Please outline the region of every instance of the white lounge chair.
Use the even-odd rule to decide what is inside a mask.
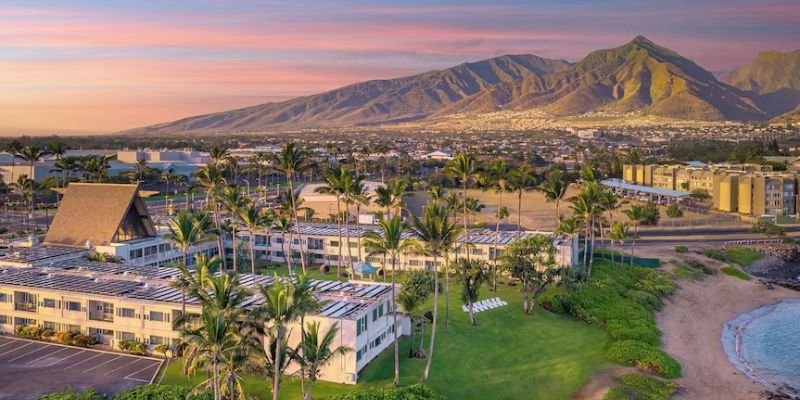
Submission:
[[[469,312],[469,309],[467,305],[462,305],[462,308],[463,312]]]

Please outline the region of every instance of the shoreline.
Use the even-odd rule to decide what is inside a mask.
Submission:
[[[785,299],[773,304],[766,305],[752,310],[741,315],[735,319],[727,322],[724,327],[721,339],[723,347],[728,355],[729,361],[751,378],[755,380],[774,392],[795,397],[800,396],[800,390],[783,382],[773,382],[759,374],[759,373],[742,354],[742,339],[750,324],[759,319],[774,313],[779,306],[788,302],[799,303],[800,300]]]
[[[683,377],[674,380],[683,388],[672,398],[676,399],[739,400],[760,399],[770,388],[739,370],[731,360],[723,345],[722,335],[727,323],[763,307],[778,303],[787,299],[800,299],[800,293],[781,287],[769,289],[755,279],[747,282],[718,272],[700,281],[679,280],[679,289],[665,300],[663,309],[656,313],[657,324],[662,333],[662,348],[683,366]],[[664,260],[673,259],[696,259],[717,270],[727,265],[697,254],[677,255],[671,248],[651,252]]]

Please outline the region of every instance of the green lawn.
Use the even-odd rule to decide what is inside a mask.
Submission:
[[[736,247],[729,247],[726,252],[728,260],[733,263],[737,264],[743,267],[746,267],[756,261],[760,260],[762,256],[760,252],[751,248],[735,246]]]
[[[529,317],[522,313],[519,289],[501,285],[497,295],[509,302],[509,306],[477,314],[479,327],[469,326],[467,315],[461,311],[457,292],[451,298],[451,320],[449,332],[443,330],[444,309],[440,309],[440,326],[429,385],[450,399],[464,400],[507,399],[535,399],[550,400],[567,399],[597,370],[607,365],[603,352],[610,341],[603,331],[579,321],[538,309]],[[355,387],[321,382],[314,387],[314,398],[322,399],[329,395],[357,389],[389,387],[393,374],[393,354],[390,347],[361,372],[359,385]],[[418,382],[426,361],[409,359],[401,356],[401,381],[404,385]],[[168,366],[162,384],[190,385],[199,381],[199,377],[190,379],[182,375],[179,361]],[[251,378],[246,381],[247,392],[261,399],[269,398],[269,389],[264,379]],[[295,378],[285,378],[281,399],[301,399],[299,381]],[[401,340],[401,355],[408,354],[408,340]],[[494,293],[484,289],[483,297],[494,297]]]

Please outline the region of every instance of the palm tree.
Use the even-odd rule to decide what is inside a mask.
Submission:
[[[522,197],[525,192],[530,190],[535,187],[537,181],[535,176],[529,165],[525,164],[515,169],[509,173],[509,185],[511,189],[517,193],[518,199],[518,207],[517,214],[518,218],[517,225],[517,239],[521,238],[522,226],[521,227],[522,205]]]
[[[446,192],[442,187],[437,185],[438,186],[433,186],[428,189],[428,193],[429,195],[430,201],[434,202],[438,202],[442,201],[445,197],[446,196]]]
[[[109,161],[115,157],[115,155],[111,155],[109,156],[89,156],[82,158],[79,164],[79,170],[82,171],[85,179],[91,182],[101,182],[108,177],[108,170],[110,166]]]
[[[499,238],[500,224],[502,220],[508,217],[508,208],[503,205],[503,194],[508,191],[509,187],[508,176],[508,168],[506,160],[498,159],[491,162],[489,166],[482,176],[482,179],[487,188],[494,187],[499,196],[496,217],[496,221],[494,241],[493,276],[492,290],[496,292],[497,284],[497,249],[499,245]]]
[[[301,173],[307,166],[310,160],[309,152],[307,150],[295,147],[294,143],[288,142],[281,151],[281,152],[273,157],[274,167],[285,175],[289,186],[289,191],[294,195],[294,189],[293,180],[297,173]],[[302,235],[300,227],[296,205],[293,201],[292,213],[300,242],[302,245]],[[306,269],[304,253],[301,249],[300,253],[301,265],[304,273]]]
[[[47,145],[47,149],[48,153],[55,156],[56,160],[60,160],[69,148],[69,146],[65,145],[61,140],[55,140]]]
[[[17,177],[17,181],[11,184],[11,186],[17,188],[19,191],[24,204],[28,210],[25,214],[25,218],[26,230],[29,231],[30,229],[30,219],[31,215],[29,211],[31,206],[30,205],[32,202],[33,196],[32,192],[35,185],[35,183],[32,179],[28,178],[27,174],[22,174]]]
[[[442,207],[436,203],[429,203],[424,207],[422,220],[418,216],[413,216],[413,225],[418,237],[423,243],[425,247],[425,251],[433,257],[434,281],[433,318],[428,359],[422,377],[423,382],[428,380],[433,356],[437,324],[438,308],[438,260],[442,255],[448,243],[452,243],[459,232],[454,223],[450,222],[449,217],[449,211]]]
[[[394,209],[398,210],[398,214],[404,205],[403,198],[407,190],[407,185],[405,181],[401,179],[390,181],[388,185],[377,188],[374,200],[375,204],[385,209],[385,219],[389,219],[391,211]]]
[[[221,228],[220,205],[218,200],[220,191],[228,185],[224,177],[224,171],[217,163],[211,163],[200,169],[196,172],[196,181],[198,186],[204,188],[206,195],[206,203],[211,206],[215,227],[218,232]],[[223,268],[227,270],[227,263],[224,251],[224,246],[222,236],[218,234],[217,241],[219,254],[223,264]]]
[[[202,224],[198,222],[194,214],[189,211],[179,211],[175,218],[169,221],[169,233],[165,235],[165,239],[169,240],[173,245],[181,250],[183,266],[188,269],[188,251],[190,247],[197,244],[203,239],[204,232],[200,231]],[[186,314],[186,288],[182,288],[182,297],[181,301],[182,309],[182,314]]]
[[[9,182],[12,183],[16,182],[15,177],[15,173],[16,159],[23,148],[23,146],[19,140],[14,139],[10,141],[4,146],[4,150],[11,155],[11,174]]]
[[[640,224],[644,221],[646,216],[646,212],[644,206],[640,205],[632,205],[630,209],[623,211],[633,224],[634,229],[633,236],[631,251],[630,264],[632,268],[633,266],[636,240],[638,235],[638,228]]]
[[[411,336],[410,340],[411,344],[409,351],[409,358],[413,352],[415,354],[414,349],[416,345],[415,336],[417,333],[417,324],[415,324],[415,320],[419,318],[418,310],[422,305],[424,299],[422,298],[416,293],[406,290],[401,290],[398,295],[397,299],[397,303],[402,309],[405,315],[409,317],[411,328]],[[420,337],[423,332],[419,332]]]
[[[342,254],[342,211],[341,209],[342,199],[345,194],[346,183],[351,180],[352,173],[341,166],[329,168],[324,178],[326,184],[317,188],[316,192],[335,195],[337,204],[337,214],[336,218],[337,224],[338,243],[337,272],[337,279],[341,278]],[[348,238],[348,248],[349,246],[349,236]]]
[[[580,225],[581,223],[579,219],[573,217],[566,219],[560,221],[560,224],[556,232],[560,234],[568,236],[570,240],[574,240],[575,236],[579,234],[581,228]],[[563,258],[560,260],[560,264],[564,265]],[[574,260],[570,261],[574,264]]]
[[[358,205],[356,210],[360,210],[360,204],[366,201],[364,186],[364,177],[360,175],[348,174],[347,178],[344,182],[343,191],[343,201],[346,207],[345,220],[345,230],[347,241],[348,256],[350,260],[351,273],[351,277],[355,275],[355,264],[352,255],[352,248],[350,244],[351,233],[350,229],[350,214],[349,210],[351,205]],[[360,251],[360,238],[358,238],[359,242],[359,253]]]
[[[57,172],[62,174],[62,178],[61,182],[60,187],[66,187],[68,178],[70,173],[77,170],[79,165],[77,157],[71,157],[62,157],[58,159],[54,162],[53,169],[50,170],[50,172]]]
[[[221,202],[230,215],[231,233],[231,237],[233,250],[232,259],[232,270],[238,270],[238,251],[237,244],[238,222],[238,218],[242,209],[247,206],[250,200],[238,186],[226,186],[221,193]]]
[[[602,190],[598,183],[590,182],[584,186],[579,194],[570,199],[571,205],[570,207],[576,217],[581,219],[585,231],[584,242],[584,257],[583,261],[584,267],[587,277],[591,277],[591,271],[593,255],[588,253],[589,241],[591,239],[592,254],[594,251],[594,241],[597,216],[603,211],[599,204]]]
[[[184,354],[184,373],[193,374],[197,368],[205,367],[211,375],[211,385],[213,394],[215,400],[222,400],[222,395],[220,381],[220,369],[227,353],[242,351],[242,341],[239,332],[239,322],[236,315],[209,306],[203,308],[197,329],[185,327],[181,333],[182,344],[187,348]],[[205,388],[210,385],[207,381],[200,384],[199,388]]]
[[[280,365],[284,355],[286,339],[289,325],[301,317],[301,315],[309,311],[306,304],[300,299],[308,289],[298,287],[295,283],[281,281],[276,275],[273,284],[269,287],[261,287],[259,291],[264,300],[264,304],[252,312],[264,332],[270,332],[269,336],[275,341],[273,359],[279,362],[274,362],[273,377],[273,400],[279,400],[280,384]],[[262,339],[262,344],[268,344],[272,341]],[[265,348],[265,353],[269,352]]]
[[[629,227],[627,223],[621,222],[617,222],[613,224],[613,225],[609,236],[612,242],[614,241],[618,241],[623,249],[624,247],[624,243],[629,236]],[[624,265],[624,249],[619,253],[621,253],[621,258],[620,263]],[[614,263],[614,257],[613,248],[611,253],[612,259],[612,267]]]
[[[215,145],[209,150],[209,156],[212,160],[211,163],[217,165],[221,165],[227,163],[231,156],[230,151],[227,147]]]
[[[389,220],[379,220],[380,232],[370,231],[365,234],[365,246],[368,250],[370,255],[381,254],[390,258],[392,267],[391,290],[391,295],[393,304],[396,298],[396,265],[399,254],[407,253],[417,246],[415,241],[403,238],[406,227],[397,214]],[[393,309],[394,342],[395,370],[394,385],[399,387],[399,348],[397,328],[397,314]]]
[[[319,377],[321,367],[330,362],[333,357],[338,355],[342,356],[351,351],[350,347],[342,346],[335,346],[334,342],[339,329],[337,324],[332,325],[323,335],[320,331],[320,325],[318,321],[312,321],[302,328],[303,332],[302,338],[297,351],[294,352],[294,358],[300,366],[301,374],[307,377],[309,381],[308,385],[303,389],[303,398],[306,400],[311,400],[311,393],[314,384]]]
[[[468,222],[467,195],[467,188],[470,180],[476,176],[475,171],[475,160],[473,156],[464,152],[460,152],[455,155],[453,159],[449,161],[444,170],[445,173],[455,177],[461,182],[462,188],[462,212],[463,230],[465,233],[465,245],[469,247]],[[471,256],[467,252],[467,260]]]
[[[609,235],[612,230],[615,223],[613,216],[614,211],[615,211],[627,203],[626,201],[614,193],[608,190],[603,190],[599,196],[599,205],[602,210],[600,211],[607,211],[608,218],[607,222]],[[610,241],[611,252],[613,257],[613,238]],[[603,231],[601,222],[600,231],[602,235]]]
[[[553,169],[548,174],[545,180],[541,185],[539,189],[542,191],[547,202],[555,202],[556,208],[556,216],[555,227],[559,227],[559,222],[561,218],[560,209],[560,202],[564,197],[569,186],[569,185],[562,170],[558,169]]]
[[[251,267],[251,273],[256,274],[255,265],[255,254],[254,245],[255,231],[259,230],[267,225],[267,217],[263,213],[259,211],[257,207],[251,204],[240,210],[239,217],[245,227],[248,231]]]
[[[468,306],[469,315],[470,321],[473,326],[478,326],[473,307],[474,302],[478,300],[480,288],[486,278],[485,263],[480,260],[474,260],[460,259],[456,261],[455,269],[456,273],[460,280],[462,285],[462,299]]]
[[[30,191],[29,214],[33,215],[35,207],[35,192],[34,188],[35,170],[34,172],[35,163],[41,160],[45,156],[49,154],[50,151],[35,144],[24,146],[18,154],[18,156],[29,163],[30,173]],[[34,221],[36,221],[35,216],[34,217]]]

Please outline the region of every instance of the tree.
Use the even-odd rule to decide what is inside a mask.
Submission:
[[[296,147],[294,143],[288,142],[278,154],[274,155],[273,160],[274,168],[283,173],[287,180],[290,192],[294,195],[294,177],[306,169],[310,161],[310,155],[308,151],[304,149]],[[292,214],[300,242],[302,243],[302,235],[295,202],[293,202]],[[306,269],[304,253],[301,249],[300,253],[301,265],[304,274]]]
[[[346,188],[349,181],[353,179],[352,172],[340,166],[329,168],[324,177],[325,184],[316,189],[317,192],[336,196],[337,208],[337,214],[336,219],[337,223],[338,245],[337,270],[337,280],[341,278],[342,254],[342,211],[341,206],[343,197],[346,195]],[[349,235],[348,237],[348,250],[349,248]]]
[[[679,218],[683,217],[684,213],[683,211],[677,203],[672,203],[667,207],[666,212],[667,216],[671,218]]]
[[[613,241],[619,242],[623,250],[620,251],[621,257],[620,263],[624,265],[624,244],[629,236],[629,227],[627,223],[621,222],[617,222],[613,224],[609,237],[612,242],[612,250],[611,254],[612,260],[612,267],[614,263]]]
[[[415,322],[420,319],[419,310],[424,300],[424,298],[414,291],[404,289],[399,292],[397,302],[403,311],[405,315],[409,317],[411,326],[411,335],[410,342],[409,357],[415,356],[421,358],[421,356],[424,352],[422,344],[417,345],[414,337],[418,335],[421,339],[423,334],[422,330],[417,328],[417,324]]]
[[[190,247],[195,245],[203,239],[204,234],[201,230],[204,224],[190,211],[179,211],[175,218],[169,221],[169,232],[164,237],[174,245],[181,250],[183,266],[188,269],[188,251]],[[182,297],[181,302],[182,310],[182,314],[186,314],[186,290],[182,287]],[[205,214],[201,214],[201,218],[205,218]]]
[[[286,234],[291,232],[293,226],[289,218],[284,212],[276,217],[274,223],[274,227],[281,235],[281,252],[283,253],[287,266],[289,277],[293,276],[292,260],[292,254],[291,245],[288,254],[285,248],[286,238]]]
[[[751,231],[764,234],[768,237],[785,237],[785,229],[777,224],[773,221],[765,218],[761,218],[751,227]]]
[[[570,199],[571,204],[570,207],[575,217],[581,220],[584,230],[584,251],[583,264],[587,277],[591,277],[591,272],[593,257],[588,251],[591,246],[593,254],[594,250],[594,243],[596,224],[598,217],[602,211],[600,204],[600,199],[602,195],[602,189],[599,184],[592,181],[587,181],[579,194]]]
[[[379,220],[380,232],[370,231],[365,234],[365,246],[368,250],[370,255],[380,254],[390,258],[392,267],[391,290],[391,296],[393,304],[396,298],[396,264],[399,255],[408,252],[417,247],[416,241],[408,240],[403,237],[406,226],[401,220],[399,216],[395,215],[391,220]],[[394,385],[399,387],[399,347],[397,329],[394,329],[394,345],[395,367]],[[393,320],[393,325],[397,328],[397,313],[392,310]]]
[[[79,163],[78,169],[82,172],[85,179],[91,182],[101,182],[108,177],[108,170],[110,167],[110,162],[116,155],[111,155],[109,156],[91,156],[83,157]]]
[[[41,160],[45,156],[49,154],[49,150],[34,144],[23,147],[20,152],[19,150],[18,156],[28,162],[30,170],[30,191],[29,214],[33,215],[35,207],[35,200],[34,179],[36,179],[34,171],[35,163]],[[33,221],[36,221],[35,216]]]
[[[272,221],[269,215],[271,215],[262,213],[254,204],[250,204],[240,210],[239,217],[245,227],[247,228],[249,237],[249,244],[251,268],[251,273],[256,274],[255,261],[255,232],[271,223]]]
[[[239,333],[239,323],[233,314],[211,307],[203,307],[199,323],[196,328],[184,327],[181,333],[181,339],[186,348],[184,355],[184,372],[191,375],[199,368],[205,368],[211,376],[211,382],[205,381],[197,386],[204,389],[211,385],[215,400],[222,400],[222,393],[220,385],[220,368],[227,353],[241,351],[242,342]]]
[[[468,222],[467,195],[467,188],[470,181],[476,177],[475,166],[475,160],[473,156],[464,152],[458,152],[453,159],[449,161],[444,170],[445,174],[451,175],[461,182],[462,190],[462,216],[465,245],[469,248]],[[467,259],[471,258],[467,252]]]
[[[539,188],[545,196],[546,201],[551,202],[555,202],[556,208],[556,222],[555,226],[558,227],[561,218],[560,209],[560,202],[564,197],[569,186],[569,185],[562,170],[558,169],[552,169],[548,174],[546,178]]]
[[[478,300],[480,288],[486,278],[485,261],[477,260],[458,259],[455,264],[455,268],[456,274],[460,281],[462,288],[462,301],[467,303],[470,321],[473,326],[477,325],[473,304]]]
[[[274,340],[273,365],[273,400],[279,400],[281,371],[279,370],[285,353],[286,338],[288,333],[288,325],[300,318],[301,314],[309,311],[301,299],[308,290],[291,282],[284,282],[275,275],[273,284],[268,287],[261,287],[259,291],[264,300],[264,304],[253,310],[252,314],[260,327],[262,334],[261,344],[267,346]],[[302,279],[297,283],[308,286],[308,280]],[[265,353],[269,353],[269,349],[265,348]],[[272,340],[264,339],[272,337]]]
[[[507,219],[509,215],[508,208],[503,205],[503,194],[509,190],[508,174],[509,170],[506,161],[501,159],[498,159],[491,162],[489,166],[482,176],[483,181],[487,187],[494,187],[495,191],[499,194],[496,216],[496,222],[494,240],[494,250],[495,254],[492,258],[492,290],[497,291],[497,249],[499,246],[499,238],[501,221]]]
[[[529,191],[536,186],[536,178],[529,165],[525,164],[513,170],[509,174],[509,183],[512,191],[516,192],[518,198],[517,239],[521,238],[522,227],[521,223],[522,211],[522,197],[525,191]]]
[[[413,226],[419,239],[424,245],[425,251],[433,257],[434,279],[433,319],[431,331],[430,345],[428,355],[428,359],[422,377],[422,382],[427,381],[429,376],[435,342],[437,324],[438,308],[438,295],[439,291],[438,276],[438,260],[442,255],[449,243],[452,243],[458,235],[458,230],[454,223],[450,222],[449,217],[449,212],[437,203],[429,203],[424,207],[422,219],[413,215]]]
[[[320,325],[318,321],[311,321],[303,329],[302,339],[297,350],[293,352],[293,359],[298,363],[303,374],[308,378],[309,382],[303,393],[303,398],[307,400],[311,399],[311,393],[314,384],[319,378],[321,367],[330,362],[333,357],[337,355],[344,355],[353,350],[345,346],[335,346],[334,342],[339,329],[337,324],[332,325],[326,332],[320,333]]]
[[[523,310],[525,314],[530,314],[533,308],[538,295],[551,284],[560,281],[562,267],[555,262],[555,256],[556,250],[550,238],[541,234],[517,240],[509,245],[501,260],[502,267],[512,276],[520,280],[523,297]]]
[[[355,205],[359,205],[357,210],[360,210],[360,205],[367,201],[364,186],[364,177],[350,173],[345,177],[343,189],[343,201],[346,205],[345,222],[345,230],[347,241],[348,256],[350,260],[351,272],[351,277],[355,275],[355,264],[352,255],[352,248],[350,244],[351,233],[350,228],[350,206]],[[359,243],[359,252],[361,251],[360,244],[360,238],[358,238]]]
[[[623,211],[632,223],[634,228],[632,239],[633,239],[632,243],[630,263],[631,267],[633,266],[633,262],[634,258],[636,241],[638,234],[638,228],[641,223],[645,220],[646,216],[646,211],[644,206],[638,205],[632,205],[630,209]]]
[[[221,200],[223,205],[230,215],[231,233],[231,237],[233,250],[232,259],[232,270],[238,270],[238,251],[237,246],[238,220],[241,210],[249,204],[250,200],[238,186],[228,186],[223,189],[221,196]]]
[[[227,186],[227,182],[224,177],[224,171],[217,163],[210,163],[197,171],[195,175],[197,185],[203,188],[206,194],[206,203],[211,207],[214,219],[214,224],[218,233],[220,233],[221,225],[219,194],[222,189]],[[224,269],[227,269],[227,263],[224,251],[224,245],[221,234],[217,234],[217,238],[218,250]]]

